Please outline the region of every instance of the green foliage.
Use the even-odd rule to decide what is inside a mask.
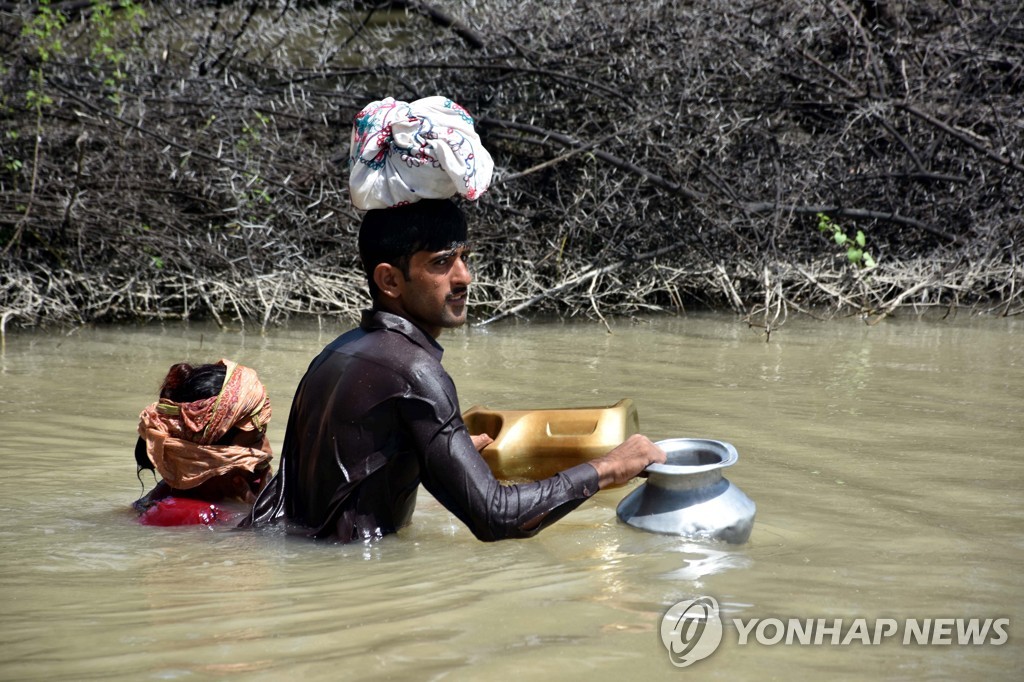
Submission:
[[[10,114],[9,97],[8,88],[4,88],[2,92],[0,92],[0,116],[5,118]],[[10,68],[4,59],[2,55],[0,55],[0,79],[4,79],[10,72]]]
[[[246,186],[246,206],[251,209],[255,209],[261,204],[268,204],[273,203],[273,199],[263,186],[263,181],[258,174],[253,174]]]
[[[35,84],[35,88],[31,88],[26,91],[26,104],[29,109],[40,112],[45,108],[49,107],[53,102],[52,98],[44,92],[45,82],[45,76],[42,69],[32,69],[30,72],[30,79]]]
[[[260,129],[268,127],[270,121],[269,117],[257,111],[252,112],[258,121],[258,124],[251,124],[247,122],[243,122],[242,127],[243,136],[236,141],[236,147],[241,150],[245,150],[260,143],[262,136]]]
[[[64,52],[60,34],[67,23],[67,16],[51,6],[50,0],[40,0],[36,14],[22,29],[22,36],[32,44],[40,62],[38,68],[30,69],[30,78],[32,85],[26,92],[26,106],[40,115],[43,109],[50,106],[54,101],[44,91],[45,81],[44,66],[55,56]]]
[[[94,66],[108,65],[113,67],[113,73],[104,79],[104,85],[113,92],[107,97],[115,103],[120,103],[120,85],[125,76],[121,66],[126,56],[124,51],[115,47],[119,32],[125,31],[136,36],[140,31],[140,20],[145,16],[145,12],[138,3],[130,1],[120,2],[118,14],[114,13],[114,4],[108,1],[94,0],[89,20],[93,36],[93,41],[90,56],[99,63]]]
[[[125,76],[121,66],[126,56],[124,51],[116,48],[117,36],[126,32],[136,36],[140,31],[140,20],[146,16],[144,9],[136,2],[129,0],[116,3],[105,0],[93,0],[89,18],[91,41],[91,57],[99,63],[93,66],[108,65],[113,67],[113,73],[103,81],[105,86],[114,92],[107,96],[116,103],[120,101],[119,87]],[[33,86],[26,93],[26,106],[40,114],[54,102],[44,91],[45,81],[45,64],[65,51],[61,36],[68,21],[67,15],[49,0],[40,0],[35,15],[22,29],[21,35],[31,43],[41,65],[29,72]]]
[[[24,165],[22,160],[18,159],[9,159],[4,162],[4,167],[13,174],[20,172]],[[20,135],[18,131],[14,130],[7,130],[4,134],[5,138],[13,142],[19,139]]]
[[[35,120],[35,142],[33,154],[30,198],[34,195],[38,180],[40,147],[43,127],[43,111],[53,104],[53,100],[45,91],[46,80],[44,70],[46,64],[55,56],[63,52],[61,33],[67,23],[67,16],[62,12],[53,8],[49,0],[40,0],[35,14],[31,20],[23,26],[21,34],[39,59],[38,65],[30,70],[30,84],[25,93],[26,108],[33,112]],[[19,204],[17,211],[23,215],[18,227],[8,240],[5,236],[4,254],[21,238],[25,221],[28,217],[32,204],[31,200],[23,210]],[[12,160],[4,165],[12,173],[19,173],[25,163],[20,160]]]
[[[146,16],[145,10],[137,3],[128,0],[118,3],[119,12],[114,14],[114,3],[100,0],[94,0],[89,20],[93,32],[92,57],[117,66],[124,60],[125,55],[124,51],[115,49],[114,45],[119,32],[126,31],[133,36],[140,33],[140,20]]]
[[[820,232],[829,234],[836,244],[841,247],[847,247],[847,257],[849,262],[859,267],[866,268],[874,267],[876,263],[872,256],[865,250],[866,242],[866,237],[862,230],[858,230],[853,238],[849,237],[841,227],[826,214],[818,212],[818,228]]]
[[[21,35],[34,43],[37,54],[42,62],[48,62],[52,56],[63,53],[63,45],[60,38],[60,33],[67,23],[67,16],[60,11],[52,8],[50,0],[39,0],[39,5],[36,13],[32,20],[24,25]]]

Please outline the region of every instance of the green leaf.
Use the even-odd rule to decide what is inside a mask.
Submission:
[[[834,239],[837,245],[844,245],[847,241],[847,236],[842,231],[837,231],[834,236]]]
[[[864,253],[863,264],[867,267],[875,267],[876,263],[869,253]]]
[[[863,256],[863,251],[859,249],[854,247],[850,247],[847,252],[848,259],[852,263],[858,263],[862,260]]]
[[[817,213],[818,223],[818,229],[823,232],[828,231],[832,229],[832,224],[830,218],[826,214],[822,213]]]
[[[864,247],[866,243],[866,238],[864,234],[861,230],[858,230],[856,234],[856,242],[860,247]]]

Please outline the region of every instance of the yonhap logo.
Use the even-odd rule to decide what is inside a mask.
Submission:
[[[661,639],[668,651],[670,660],[676,667],[685,667],[705,658],[715,651],[721,642],[723,635],[723,629],[717,601],[713,597],[704,596],[693,600],[682,601],[672,606],[666,613],[661,624]]]
[[[896,619],[887,617],[872,619],[860,617],[851,619],[810,617],[800,618],[764,618],[730,619],[728,623],[737,636],[736,645],[774,646],[778,645],[841,646],[898,644],[904,646],[1002,646],[1010,640],[1010,618],[961,617]],[[724,624],[717,601],[708,595],[676,603],[664,614],[660,631],[662,642],[668,651],[671,663],[678,667],[686,667],[711,655],[722,644]]]

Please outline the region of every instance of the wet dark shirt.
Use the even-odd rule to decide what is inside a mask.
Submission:
[[[454,384],[441,365],[443,349],[435,340],[403,317],[380,311],[365,311],[360,327],[341,335],[314,359],[299,385],[289,417],[278,473],[259,497],[251,515],[242,525],[263,525],[284,516],[292,528],[313,537],[349,541],[371,538],[393,532],[410,522],[419,483],[484,541],[531,536],[571,511],[598,490],[598,474],[590,464],[581,464],[542,481],[509,486],[498,482],[474,446],[463,422]]]

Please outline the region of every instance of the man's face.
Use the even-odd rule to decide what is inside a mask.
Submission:
[[[464,244],[457,244],[444,251],[418,251],[409,258],[408,279],[403,282],[401,302],[405,315],[436,339],[444,328],[455,328],[465,323],[467,314],[468,286],[472,280],[468,265],[469,247]]]

